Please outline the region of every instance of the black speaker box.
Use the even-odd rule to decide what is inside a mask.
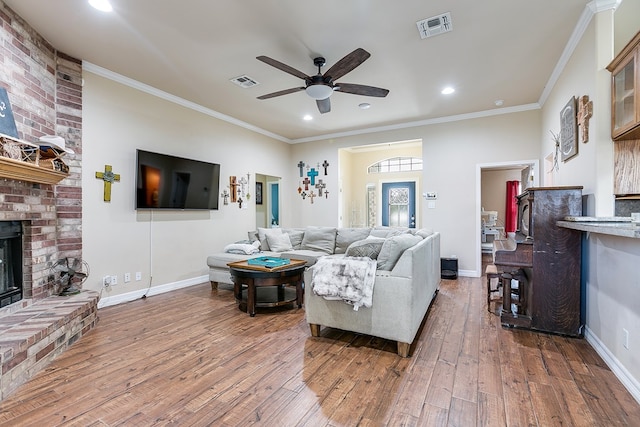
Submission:
[[[441,279],[457,279],[458,273],[458,258],[441,258]]]

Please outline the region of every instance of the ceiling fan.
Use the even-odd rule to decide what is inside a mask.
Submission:
[[[365,96],[384,97],[388,94],[389,90],[371,86],[347,83],[339,83],[335,81],[350,72],[370,57],[369,53],[361,48],[357,48],[337,62],[322,75],[321,69],[325,64],[325,57],[316,57],[313,64],[318,67],[318,75],[310,76],[285,64],[266,56],[258,56],[257,59],[280,70],[304,80],[306,86],[287,89],[260,96],[257,99],[267,99],[300,91],[304,91],[315,100],[320,113],[326,113],[331,110],[330,97],[334,91]]]

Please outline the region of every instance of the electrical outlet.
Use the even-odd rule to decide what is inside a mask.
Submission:
[[[112,287],[113,285],[117,285],[118,284],[118,280],[117,275],[112,275],[111,278],[111,283]]]
[[[126,283],[131,281],[131,274],[129,273],[124,273],[124,282]]]
[[[103,287],[108,288],[111,284],[111,276],[104,276],[102,280]]]
[[[142,280],[142,276],[141,272],[136,272],[135,275],[135,280],[138,281]]]
[[[627,329],[623,328],[623,345],[625,349],[629,349],[629,333]]]

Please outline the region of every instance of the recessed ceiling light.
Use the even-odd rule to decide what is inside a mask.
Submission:
[[[497,100],[494,102],[496,106],[500,107],[501,106],[502,106],[504,102],[504,101],[500,99],[498,100]]]
[[[368,103],[360,103],[359,106],[359,108],[365,110],[363,109],[368,109],[372,106]]]
[[[444,87],[446,88],[442,89],[441,93],[445,95],[451,94],[455,92],[455,89],[452,87]]]
[[[87,0],[90,5],[98,10],[105,12],[110,12],[113,10],[112,6],[109,1],[110,0]]]
[[[312,120],[312,116],[308,114],[304,116],[303,119],[303,120],[308,121]]]

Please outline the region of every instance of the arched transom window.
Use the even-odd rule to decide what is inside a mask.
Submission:
[[[402,172],[415,171],[422,170],[423,166],[422,159],[413,157],[394,157],[379,162],[372,165],[368,168],[368,173],[379,173]]]

